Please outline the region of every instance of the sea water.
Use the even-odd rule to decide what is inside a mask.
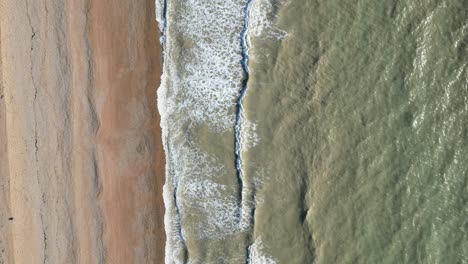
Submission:
[[[157,17],[161,28],[164,57],[162,84],[157,93],[166,158],[166,183],[164,187],[166,242],[166,263],[468,263],[468,6],[464,0],[379,1],[249,0],[157,0]]]

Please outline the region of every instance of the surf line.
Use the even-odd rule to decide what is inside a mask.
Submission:
[[[249,9],[253,0],[247,0],[243,9],[243,26],[240,34],[241,56],[241,64],[244,76],[242,80],[241,88],[236,103],[236,107],[235,124],[234,128],[235,132],[234,151],[235,157],[235,166],[240,192],[240,201],[239,224],[242,228],[243,223],[242,219],[243,215],[244,201],[245,200],[244,195],[245,182],[243,169],[242,158],[242,124],[244,111],[243,104],[243,100],[246,94],[248,87],[248,83],[250,75],[248,66],[249,56],[248,50],[249,48],[248,38],[249,20]],[[253,225],[255,210],[255,206],[249,213],[248,224],[248,229]],[[251,242],[250,242],[246,249],[246,263],[249,264],[251,255]],[[249,234],[249,241],[251,238]]]
[[[172,180],[173,186],[173,196],[175,208],[177,219],[177,224],[176,222],[178,234],[181,243],[184,249],[184,259],[187,260],[187,250],[186,241],[183,234],[182,229],[182,220],[181,209],[179,203],[177,194],[179,185],[177,181],[175,179]],[[167,24],[167,16],[168,0],[162,0],[162,15],[161,36],[160,40],[162,52],[162,56],[163,74],[165,70],[166,58],[166,46]],[[174,179],[175,174],[173,167],[174,162],[172,160],[169,156],[170,150],[166,142],[165,141],[167,152],[166,154],[169,161],[170,160],[171,175]],[[164,74],[161,75],[164,76]]]
[[[234,128],[235,132],[234,148],[236,173],[238,181],[240,192],[241,211],[239,217],[242,217],[242,210],[244,183],[244,177],[241,154],[242,150],[242,129],[243,111],[244,113],[243,104],[243,100],[245,96],[248,86],[249,76],[248,59],[249,61],[248,48],[248,42],[247,37],[249,14],[249,7],[253,0],[247,0],[245,5],[243,8],[243,26],[240,34],[241,56],[241,60],[240,62],[242,67],[244,78],[243,76],[241,88],[236,103],[236,107],[235,124]]]
[[[242,220],[244,204],[244,191],[245,185],[244,173],[242,165],[242,124],[244,112],[244,108],[243,101],[248,88],[248,84],[250,76],[249,67],[249,45],[248,38],[250,5],[252,4],[253,0],[247,0],[243,9],[243,23],[240,35],[241,55],[242,57],[240,62],[244,76],[241,89],[237,98],[236,107],[236,116],[234,128],[234,133],[235,137],[234,144],[234,153],[237,178],[239,183],[240,195],[240,202],[239,225],[242,226]],[[251,235],[249,235],[249,244],[246,249],[245,263],[248,264],[251,262],[251,249],[252,245],[251,240]],[[255,215],[255,206],[249,211],[248,227],[252,227]]]
[[[160,38],[162,53],[162,58],[163,64],[165,63],[166,51],[166,41],[167,23],[167,5],[168,0],[163,0],[162,20],[161,35],[161,40]]]
[[[177,194],[179,185],[177,181],[173,180],[173,184],[174,188],[173,193],[173,197],[176,211],[177,219],[178,235],[183,248],[184,255],[183,258],[186,264],[187,261],[188,251],[186,244],[186,241],[183,234],[182,229],[182,221],[181,210],[179,205],[178,198]],[[174,171],[172,171],[172,175],[176,175]],[[175,162],[171,161],[171,165]]]

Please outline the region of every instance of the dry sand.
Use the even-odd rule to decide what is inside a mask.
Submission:
[[[8,157],[6,135],[6,111],[3,86],[2,81],[2,63],[0,59],[0,219],[2,219],[0,222],[0,264],[12,263],[12,261],[10,253],[12,249],[11,238],[11,230],[9,220],[11,216],[9,195],[10,195],[8,171]],[[1,37],[0,39],[0,55],[2,46]],[[0,29],[0,37],[1,35],[1,27]]]
[[[67,0],[63,1],[47,0],[0,0],[0,97],[0,173],[0,264],[5,263],[163,263],[165,241],[163,221],[164,211],[162,188],[164,180],[164,160],[156,102],[156,89],[159,85],[161,57],[153,0]]]

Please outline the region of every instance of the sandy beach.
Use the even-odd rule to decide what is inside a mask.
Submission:
[[[164,158],[156,99],[156,91],[161,73],[161,53],[153,1],[108,0],[26,1],[0,0],[0,96],[0,192],[0,263],[163,263],[165,242],[162,188],[164,181]]]
[[[4,97],[4,92],[2,78],[2,62],[0,59],[0,202],[0,218],[2,219],[0,222],[0,264],[11,263],[12,259],[10,253],[12,249],[11,240],[11,233],[9,221],[11,221],[10,200],[9,196],[10,194],[8,172],[8,158],[6,134],[6,117],[5,110],[6,112]],[[0,55],[2,45],[0,37]],[[1,27],[0,29],[0,36],[1,34]]]

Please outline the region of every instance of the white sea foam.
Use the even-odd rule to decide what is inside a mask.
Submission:
[[[277,6],[279,1],[269,0],[253,0],[251,6],[250,10],[249,23],[249,35],[253,37],[261,37],[279,40],[283,39],[288,36],[287,32],[281,29],[274,25],[273,21],[275,20],[274,7],[275,3]]]
[[[275,22],[277,18],[275,11],[277,6],[287,6],[290,2],[290,0],[253,0],[250,8],[249,25],[249,40],[254,39],[263,39],[277,41],[281,41],[291,37],[290,33],[289,33],[277,26]],[[250,61],[259,62],[271,56],[259,47],[253,47],[250,51]]]
[[[241,129],[240,133],[241,137],[240,141],[241,145],[241,153],[243,153],[247,151],[252,147],[256,146],[260,141],[260,139],[256,131],[257,127],[256,123],[250,120],[245,113],[242,113],[241,120],[242,124],[241,125]]]
[[[216,179],[225,175],[225,169],[217,160],[188,142],[184,136],[186,127],[193,123],[208,125],[212,130],[220,132],[233,127],[235,116],[235,102],[239,92],[243,75],[240,63],[239,33],[241,28],[243,1],[234,0],[182,1],[168,1],[166,17],[167,28],[163,27],[165,15],[161,12],[164,8],[164,0],[157,0],[157,16],[161,30],[165,30],[165,61],[161,85],[158,91],[158,107],[161,114],[161,124],[166,155],[166,183],[164,187],[164,199],[166,207],[165,225],[167,237],[166,250],[166,263],[184,263],[185,237],[196,239],[221,237],[239,231],[238,222],[239,205],[233,188],[222,184]],[[192,215],[197,215],[200,220],[188,226],[183,226],[184,212],[188,212]]]
[[[192,146],[184,145],[176,146],[173,150],[180,159],[174,165],[175,171],[173,177],[177,179],[180,187],[177,194],[180,198],[182,210],[189,210],[191,215],[195,215],[202,221],[193,222],[190,227],[183,228],[196,239],[213,238],[219,238],[240,231],[237,223],[238,217],[239,206],[236,195],[237,191],[235,186],[228,186],[222,183],[223,178],[226,174],[226,168],[215,158],[211,157],[207,154]]]
[[[243,9],[247,0],[206,0],[202,1],[190,0],[169,0],[165,9],[166,0],[156,0],[156,17],[163,32],[164,63],[161,84],[158,90],[158,108],[161,115],[161,124],[164,149],[166,154],[166,182],[163,195],[166,208],[165,225],[167,238],[166,247],[166,263],[182,263],[186,261],[186,239],[218,239],[248,230],[252,222],[250,211],[255,205],[255,198],[250,196],[249,184],[245,184],[242,193],[245,198],[240,206],[237,194],[237,186],[228,186],[223,179],[228,173],[228,169],[213,155],[205,152],[186,136],[193,125],[202,124],[217,134],[234,128],[236,103],[244,76],[241,64],[240,34],[243,24]],[[255,0],[250,10],[247,39],[256,34],[268,31],[271,37],[281,38],[287,35],[267,22],[271,7],[266,0]],[[241,153],[256,145],[259,139],[255,131],[257,126],[242,113],[241,120]],[[256,242],[253,247],[254,256],[260,256],[261,242]],[[190,225],[184,225],[184,218],[191,215]],[[256,263],[275,263],[273,262],[252,262]],[[239,224],[239,213],[241,213],[241,221]]]
[[[195,122],[207,124],[219,131],[232,128],[235,114],[235,101],[241,86],[243,75],[240,63],[239,33],[241,26],[243,1],[233,0],[212,0],[208,1],[191,1],[179,2],[177,13],[169,8],[168,13],[172,20],[168,21],[169,35],[172,31],[176,32],[178,39],[167,40],[167,50],[170,63],[178,64],[177,70],[171,78],[180,75],[179,82],[171,87],[171,96],[166,103],[173,106],[173,114],[179,114],[182,122]]]
[[[249,258],[251,264],[274,264],[278,263],[274,260],[274,258],[267,254],[264,245],[263,245],[261,237],[258,237],[252,245],[251,244],[250,250],[250,254]]]
[[[163,23],[165,18],[164,15],[164,0],[155,0],[155,7],[156,5],[155,11],[156,19],[158,23],[159,28],[161,32],[164,32],[165,30],[163,27]]]

